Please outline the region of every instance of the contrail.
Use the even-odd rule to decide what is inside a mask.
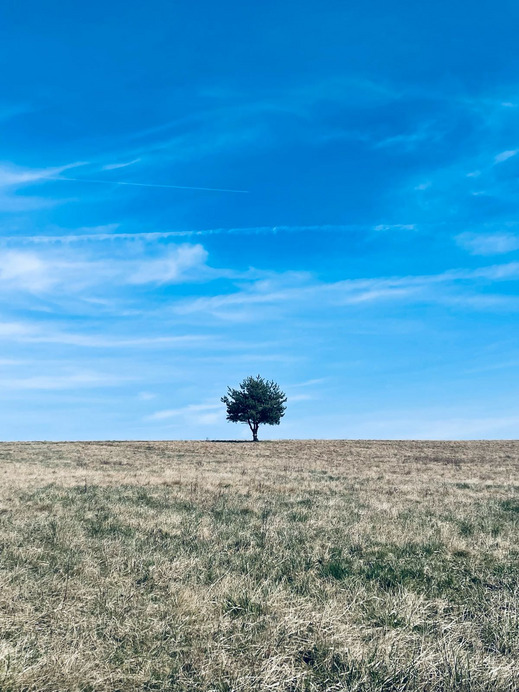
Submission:
[[[140,183],[119,181],[92,179],[76,178],[57,176],[45,176],[45,179],[61,181],[67,181],[84,183],[105,184],[127,186],[132,186],[156,188],[181,189],[186,190],[212,191],[217,192],[240,193],[249,193],[249,190],[243,190],[205,187],[185,186],[162,184]]]
[[[37,244],[52,243],[65,243],[92,241],[106,241],[137,240],[151,241],[179,237],[190,237],[214,235],[250,235],[288,233],[302,233],[306,232],[323,233],[353,232],[374,230],[372,226],[352,225],[321,225],[319,226],[266,226],[204,229],[197,230],[193,229],[173,231],[135,232],[99,232],[68,235],[8,236],[0,236],[0,245],[6,242],[33,243]]]

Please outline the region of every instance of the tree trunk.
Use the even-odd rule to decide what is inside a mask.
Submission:
[[[257,434],[259,425],[259,423],[255,422],[249,420],[248,423],[253,436],[253,442],[258,442],[258,438]]]

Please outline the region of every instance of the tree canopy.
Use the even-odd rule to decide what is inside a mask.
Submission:
[[[232,422],[247,423],[252,431],[253,441],[258,441],[258,429],[260,424],[278,425],[286,410],[287,397],[275,382],[263,379],[259,374],[257,377],[247,377],[240,384],[238,389],[228,387],[228,394],[220,399],[227,407],[227,420]]]

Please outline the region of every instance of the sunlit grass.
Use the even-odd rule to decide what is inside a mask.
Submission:
[[[306,442],[251,443],[159,443],[5,444],[0,446],[0,690],[193,690],[482,690],[518,690],[519,615],[518,608],[519,443]]]

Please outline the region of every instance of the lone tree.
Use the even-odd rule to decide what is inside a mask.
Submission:
[[[258,441],[258,428],[260,424],[279,425],[281,419],[284,414],[286,407],[287,398],[276,382],[265,380],[259,375],[255,377],[249,376],[241,382],[238,389],[228,388],[228,394],[220,399],[227,407],[227,420],[234,422],[247,423],[251,430],[254,442]]]

